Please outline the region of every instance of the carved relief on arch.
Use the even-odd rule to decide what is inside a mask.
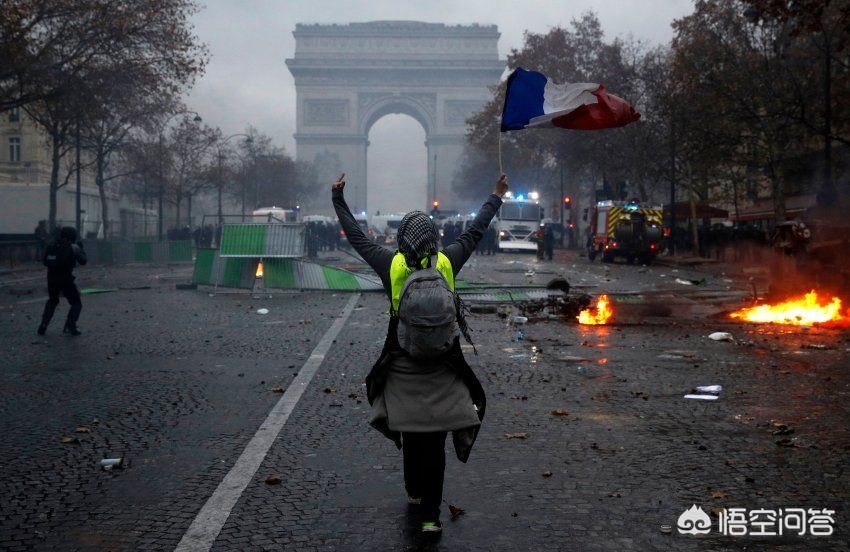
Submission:
[[[465,126],[467,119],[481,110],[485,102],[478,100],[445,100],[443,104],[443,113],[444,125],[449,126]]]
[[[349,122],[349,101],[346,99],[304,99],[304,124],[307,126],[348,126]]]

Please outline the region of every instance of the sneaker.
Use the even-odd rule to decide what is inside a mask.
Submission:
[[[408,505],[421,505],[421,498],[415,498],[408,495],[407,500]]]
[[[63,333],[68,334],[72,336],[77,336],[81,335],[81,333],[78,328],[74,325],[66,325],[63,330]]]
[[[432,534],[441,533],[442,529],[442,525],[440,521],[423,521],[421,525],[421,530],[423,534]]]

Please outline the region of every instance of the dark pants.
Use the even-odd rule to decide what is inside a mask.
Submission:
[[[405,484],[408,495],[422,500],[421,507],[422,519],[426,521],[435,521],[439,519],[439,512],[442,498],[445,464],[445,443],[447,432],[406,432],[402,434]]]
[[[74,327],[79,317],[82,307],[80,295],[79,291],[74,282],[74,277],[68,278],[48,278],[48,299],[45,305],[42,318],[42,325],[46,327],[50,323],[60,299],[60,295],[64,295],[70,305],[70,309],[67,318],[66,325]]]

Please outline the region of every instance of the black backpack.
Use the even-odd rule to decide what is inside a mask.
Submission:
[[[444,277],[436,268],[436,256],[432,256],[429,267],[413,271],[408,277],[400,293],[398,313],[399,320],[398,333],[399,345],[415,358],[434,358],[447,352],[452,346],[459,332],[455,294]]]
[[[47,268],[54,269],[68,269],[73,268],[75,260],[72,245],[66,242],[55,241],[48,245],[46,249],[43,263]]]

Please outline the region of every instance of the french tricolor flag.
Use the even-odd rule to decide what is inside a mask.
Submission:
[[[554,127],[579,130],[595,130],[625,126],[641,118],[628,102],[607,92],[602,85],[593,83],[578,83],[556,84],[541,73],[517,68],[511,74],[508,79],[501,128],[502,132],[532,128]]]

